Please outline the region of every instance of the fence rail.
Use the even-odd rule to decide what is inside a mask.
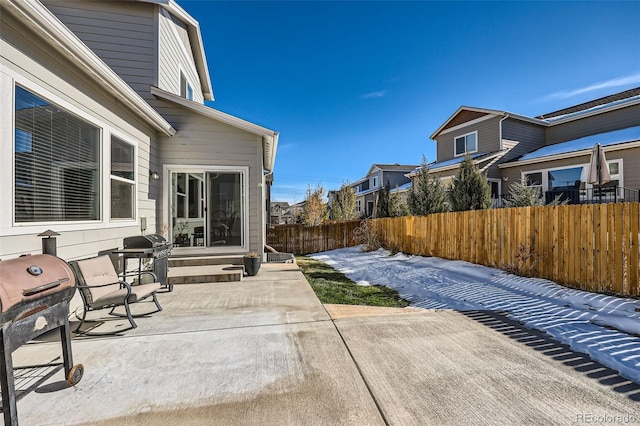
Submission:
[[[496,268],[517,267],[528,271],[530,275],[551,280],[561,284],[589,291],[606,292],[636,296],[640,295],[639,237],[640,225],[640,203],[593,204],[496,209],[393,218],[372,219],[373,225],[386,245],[408,254],[463,260]],[[305,254],[354,245],[353,234],[360,221],[348,221],[309,227],[287,225],[269,229],[268,243],[281,251]],[[516,256],[531,253],[531,257],[521,263]]]
[[[352,246],[356,244],[353,239],[354,231],[360,226],[361,220],[352,220],[350,221],[342,221],[328,222],[318,226],[307,226],[298,224],[282,225],[278,225],[267,229],[267,244],[279,251],[292,253],[302,255]]]

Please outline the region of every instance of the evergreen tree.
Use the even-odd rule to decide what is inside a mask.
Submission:
[[[328,219],[328,211],[327,204],[324,200],[324,188],[319,184],[312,192],[310,185],[307,189],[305,203],[302,214],[302,219],[304,224],[314,226],[321,224],[324,221]]]
[[[516,207],[537,206],[544,205],[544,201],[540,187],[534,186],[528,186],[527,183],[526,178],[522,177],[520,181],[510,184],[509,189],[511,196],[511,200],[505,200],[505,207]]]
[[[388,180],[384,187],[377,191],[377,202],[374,217],[382,218],[383,217],[391,217],[390,204],[390,184]]]
[[[479,171],[468,155],[461,164],[458,173],[453,177],[451,186],[448,192],[450,205],[453,211],[459,211],[485,209],[491,207],[491,187],[484,174]]]
[[[348,220],[356,218],[356,213],[355,209],[356,205],[355,189],[349,186],[348,182],[344,182],[339,191],[335,192],[331,206],[331,211],[332,219],[337,220]]]
[[[439,177],[428,174],[428,164],[426,158],[423,156],[421,167],[415,178],[412,186],[409,191],[407,202],[408,212],[413,215],[425,215],[447,211],[447,194],[444,186]]]
[[[408,205],[405,203],[400,194],[396,191],[395,193],[390,194],[389,203],[389,209],[391,217],[398,217],[405,216],[409,215]]]

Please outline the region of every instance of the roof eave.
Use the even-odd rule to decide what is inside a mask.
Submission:
[[[63,24],[44,6],[39,2],[28,2],[16,0],[3,0],[3,5],[7,11],[29,26],[33,28],[60,54],[74,61],[78,66],[86,71],[87,75],[101,87],[120,101],[157,130],[168,136],[172,136],[177,132],[164,118],[143,99],[71,31]]]
[[[455,113],[448,118],[446,122],[439,127],[429,138],[433,140],[441,134],[450,129],[444,129],[453,119],[457,115],[463,110],[478,112],[482,112],[494,116],[500,116],[504,117],[507,116],[511,118],[547,127],[550,123],[539,119],[505,111],[496,110],[472,107],[465,106],[461,106]],[[466,125],[466,122],[459,125],[452,128],[452,129]]]
[[[447,125],[462,111],[465,110],[477,112],[483,112],[489,114],[495,114],[500,115],[505,113],[502,111],[493,110],[466,106],[460,106],[453,114],[449,116],[449,117],[430,137],[433,141]]]
[[[508,162],[497,165],[501,169],[513,167],[559,160],[591,154],[592,148],[586,148],[586,149],[551,155],[529,159]],[[615,151],[640,147],[640,140],[637,141],[617,144],[602,147],[605,152],[610,152]]]
[[[568,114],[567,117],[555,120],[552,118],[548,118],[552,121],[545,121],[548,126],[552,126],[586,118],[596,115],[600,115],[601,114],[619,109],[637,105],[640,104],[640,98],[636,99],[627,103],[616,103],[608,107],[604,107],[600,109],[596,108],[593,111],[587,110],[573,114]]]
[[[208,117],[256,135],[262,137],[263,159],[263,168],[271,173],[274,169],[277,147],[279,139],[279,133],[269,129],[223,112],[202,104],[187,99],[174,94],[152,86],[151,89],[151,94],[161,99],[169,101],[182,106],[204,116]]]

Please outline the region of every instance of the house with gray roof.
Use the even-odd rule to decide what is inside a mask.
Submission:
[[[456,173],[461,163],[467,155],[486,176],[492,187],[492,195],[496,198],[509,193],[509,185],[523,178],[532,186],[538,186],[549,197],[557,193],[571,194],[570,202],[586,202],[594,200],[594,194],[601,194],[606,190],[606,201],[637,200],[640,187],[640,88],[635,88],[533,118],[501,110],[461,106],[430,136],[436,143],[436,161],[429,165],[429,173],[437,174],[444,182],[449,182]],[[594,189],[592,184],[588,183],[587,171],[591,150],[596,142],[603,146],[612,180],[605,188]],[[414,177],[419,169],[415,169],[408,177]]]
[[[416,169],[417,165],[401,165],[397,164],[373,164],[364,177],[349,185],[356,190],[356,214],[361,217],[370,217],[374,215],[377,201],[377,194],[388,182],[392,193],[396,193],[402,197],[406,197],[406,192],[409,190],[411,181],[407,174]]]
[[[58,255],[66,259],[94,256],[100,251],[123,246],[123,237],[159,233],[175,244],[174,254],[240,254],[252,251],[262,253],[266,238],[269,190],[279,135],[276,131],[206,106],[214,97],[199,25],[175,0],[126,0],[115,2],[44,0],[0,0],[0,196],[3,200],[0,217],[0,259],[41,252],[40,233],[50,228],[58,233]]]

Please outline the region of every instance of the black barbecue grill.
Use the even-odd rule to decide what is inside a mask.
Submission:
[[[147,235],[143,235],[127,237],[123,240],[124,249],[114,252],[123,254],[125,269],[128,258],[137,258],[139,261],[138,270],[142,271],[142,259],[153,259],[151,268],[147,269],[155,274],[157,278],[157,282],[161,283],[163,287],[168,289],[168,291],[172,291],[173,287],[168,281],[168,259],[171,253],[172,245],[165,238],[158,234],[151,234]]]
[[[63,260],[52,255],[42,254],[0,261],[0,374],[0,388],[2,392],[2,403],[5,425],[18,425],[15,385],[13,370],[12,353],[21,346],[31,340],[56,328],[60,330],[65,374],[68,383],[73,386],[81,380],[84,368],[81,364],[73,365],[68,317],[69,303],[75,291],[75,277],[69,265]]]

